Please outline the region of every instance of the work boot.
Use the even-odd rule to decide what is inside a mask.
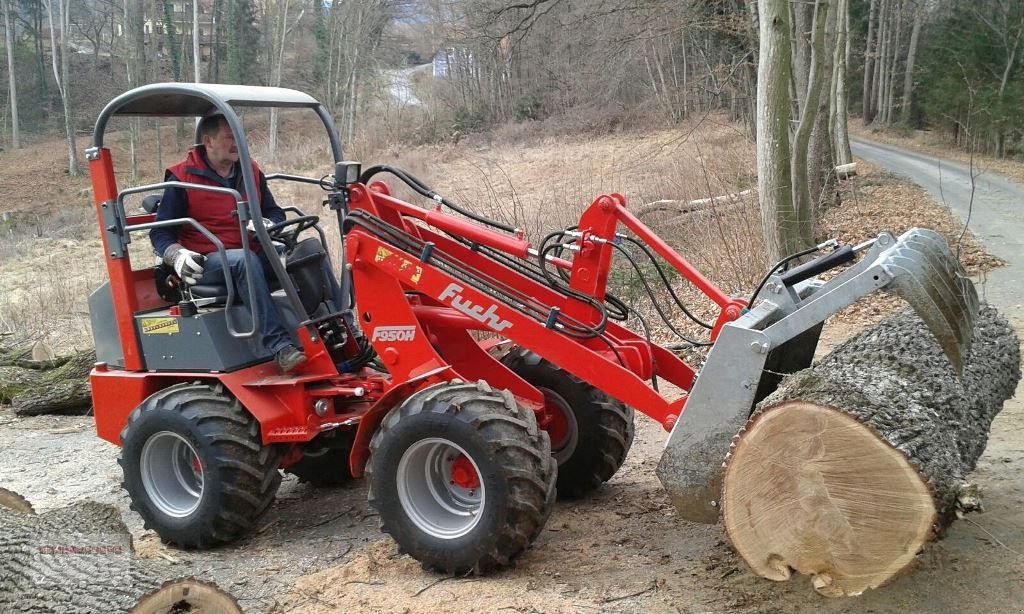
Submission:
[[[275,353],[275,360],[283,372],[287,373],[306,362],[307,358],[305,354],[292,345],[288,345]]]

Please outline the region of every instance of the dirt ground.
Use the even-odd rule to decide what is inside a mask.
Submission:
[[[699,525],[680,520],[653,472],[668,434],[650,420],[638,414],[636,440],[622,470],[585,502],[560,503],[539,538],[511,569],[485,577],[446,577],[424,570],[378,531],[376,516],[367,505],[365,482],[338,489],[314,489],[287,476],[275,502],[256,534],[236,544],[205,553],[163,547],[153,533],[144,530],[121,488],[116,447],[96,438],[90,416],[15,417],[8,408],[0,408],[0,486],[23,494],[41,512],[87,498],[117,506],[133,534],[138,553],[166,565],[166,578],[193,576],[214,582],[237,597],[246,612],[698,612],[1023,612],[1024,604],[1024,410],[1020,388],[993,425],[987,450],[971,478],[984,490],[985,511],[954,523],[946,537],[923,552],[915,569],[888,586],[856,598],[832,601],[814,593],[806,577],[779,584],[754,577],[730,549],[720,526]],[[956,223],[921,192],[875,171],[864,173],[857,187],[856,208],[830,214],[825,227],[849,240],[877,229],[905,224],[948,225],[947,234],[956,230]],[[897,303],[886,299],[862,302],[827,325],[823,351],[884,315]],[[964,257],[974,271],[996,263],[970,243]],[[1024,331],[1024,321],[1015,321],[1016,329]]]

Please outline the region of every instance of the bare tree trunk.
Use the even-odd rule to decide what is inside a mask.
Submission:
[[[194,83],[201,83],[200,66],[200,34],[199,11],[199,2],[195,0],[191,3],[193,8],[192,15],[192,26],[193,30],[192,45],[193,64],[194,74]]]
[[[894,34],[891,41],[891,55],[885,97],[884,125],[888,126],[893,123],[895,106],[894,91],[901,47],[902,29],[903,20],[902,19],[905,6],[903,0],[895,0],[897,5],[896,14],[896,26]]]
[[[20,149],[20,126],[17,102],[16,77],[13,51],[14,39],[14,12],[10,6],[10,0],[3,0],[2,5],[5,23],[5,41],[7,53],[9,80],[9,94],[12,122],[11,137],[13,149]]]
[[[812,57],[816,63],[820,81],[817,110],[808,143],[808,185],[810,197],[811,215],[810,220],[805,229],[809,234],[805,239],[809,242],[814,242],[814,222],[819,211],[828,204],[829,194],[834,194],[833,187],[835,179],[830,109],[834,102],[834,85],[833,54],[827,50],[836,47],[836,4],[842,0],[830,0],[826,10],[820,14],[825,17],[823,25],[816,15],[815,32],[815,47],[812,51]]]
[[[824,56],[826,19],[830,4],[829,0],[815,0],[812,24],[813,37],[809,57],[810,70],[804,106],[793,141],[792,162],[792,174],[793,196],[801,245],[813,244],[813,224],[815,195],[811,193],[811,183],[809,179],[808,164],[809,156],[808,149],[819,111],[821,93],[825,84]]]
[[[906,61],[900,121],[905,126],[910,126],[912,109],[914,72],[918,42],[924,14],[924,7],[916,0],[911,9],[914,13],[914,19]]]
[[[68,61],[67,46],[67,22],[68,6],[63,3],[68,0],[56,0],[61,13],[59,24],[61,39],[59,50],[60,59],[58,62],[58,48],[55,38],[55,29],[53,5],[54,0],[44,0],[48,13],[48,19],[50,28],[51,50],[51,62],[56,85],[62,101],[66,138],[68,150],[68,172],[70,176],[77,176],[79,172],[77,160],[77,151],[72,117],[68,92],[67,65]]]
[[[867,126],[873,119],[872,104],[872,86],[875,60],[874,55],[877,46],[876,35],[876,25],[879,0],[870,0],[868,31],[865,44],[862,104],[862,123]]]
[[[759,52],[757,94],[757,146],[758,186],[763,228],[768,254],[771,260],[778,260],[783,255],[798,251],[801,244],[791,181],[789,123],[791,115],[789,91],[792,74],[791,26],[788,0],[758,0],[759,28]]]
[[[837,11],[837,35],[833,91],[834,109],[832,122],[833,140],[835,164],[840,165],[852,162],[852,154],[848,131],[848,120],[846,90],[847,64],[850,48],[850,42],[848,30],[849,24],[849,0],[839,0],[839,7]]]
[[[808,82],[811,71],[810,61],[811,41],[810,37],[811,33],[814,5],[810,3],[800,2],[791,2],[790,7],[792,17],[793,75],[795,98],[794,117],[800,117],[804,112],[808,87]]]
[[[882,4],[880,8],[878,28],[877,60],[875,64],[875,73],[873,89],[874,107],[875,116],[884,112],[884,100],[885,84],[884,80],[887,74],[888,43],[889,21],[889,9],[893,0],[881,0]]]
[[[143,4],[142,0],[125,0],[124,5],[127,60],[126,64],[128,85],[132,88],[140,86],[144,80],[145,66]],[[140,118],[129,118],[130,179],[134,183],[138,177],[138,165],[137,148],[141,131]]]

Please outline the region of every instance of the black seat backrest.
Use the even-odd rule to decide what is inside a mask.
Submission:
[[[304,309],[308,315],[312,315],[322,303],[330,299],[330,292],[325,280],[322,263],[326,255],[324,248],[317,238],[308,238],[299,242],[287,257],[286,268],[294,282]]]

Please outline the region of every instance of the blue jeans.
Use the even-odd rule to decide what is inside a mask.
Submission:
[[[264,251],[257,254],[251,252],[251,276],[246,270],[244,254],[246,250],[238,249],[226,249],[227,265],[235,284],[235,300],[242,305],[249,305],[249,284],[253,284],[254,302],[251,308],[258,319],[257,335],[267,350],[275,354],[287,346],[296,345],[290,333],[282,324],[282,318],[272,298],[267,279],[277,279]],[[200,284],[225,285],[224,263],[218,252],[208,254]]]

